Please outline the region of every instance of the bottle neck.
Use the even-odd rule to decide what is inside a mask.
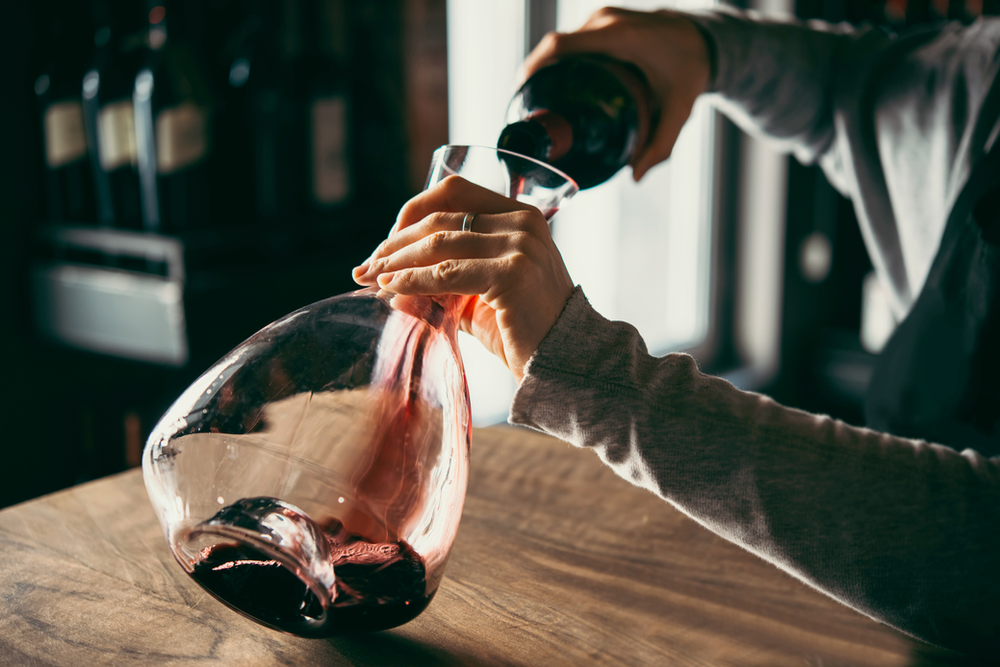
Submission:
[[[185,24],[191,20],[190,8],[187,4],[173,0],[146,0],[147,13],[146,17],[148,33],[149,47],[155,51],[160,50],[168,44],[168,35],[170,41],[187,43],[191,39],[190,26]]]
[[[525,119],[511,124],[504,129],[498,142],[498,148],[524,155],[548,163],[554,163],[569,153],[573,145],[573,130],[569,122],[562,116],[548,110],[538,110]]]
[[[300,7],[300,37],[302,45],[302,54],[310,58],[325,59],[327,55],[326,32],[324,28],[325,17],[319,2],[315,0],[306,0]]]
[[[116,13],[109,0],[95,0],[92,4],[92,13],[94,29],[93,42],[96,49],[102,49],[111,48],[114,44],[115,40],[120,38],[120,18],[116,17]]]
[[[149,47],[156,52],[166,46],[168,33],[166,16],[167,10],[166,6],[161,3],[151,6],[148,17],[148,31]]]
[[[114,54],[106,57],[117,57],[121,54],[131,52],[138,48],[143,48],[146,43],[147,21],[143,13],[144,3],[137,6],[133,0],[94,0],[92,7],[93,27],[93,45],[98,53]]]

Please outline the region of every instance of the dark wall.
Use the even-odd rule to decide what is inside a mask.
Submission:
[[[351,158],[357,179],[353,203],[333,213],[308,217],[289,214],[277,224],[233,218],[214,228],[178,234],[186,250],[185,311],[192,358],[181,367],[164,366],[78,350],[40,337],[32,324],[34,307],[26,279],[31,265],[45,250],[38,234],[47,221],[39,113],[32,88],[52,20],[72,0],[45,0],[10,4],[0,25],[0,55],[7,91],[0,109],[0,260],[0,307],[4,312],[0,341],[3,358],[3,438],[0,442],[0,507],[136,465],[146,435],[173,399],[212,362],[262,326],[307,303],[356,288],[349,270],[363,260],[391,226],[399,207],[423,185],[416,164],[427,165],[432,147],[447,141],[445,0],[379,0],[372,2],[318,0],[328,21],[329,51],[338,54],[349,77],[354,121],[349,130],[356,149]],[[191,17],[189,34],[210,66],[217,61],[249,0],[209,0],[186,3]],[[213,221],[226,217],[225,197],[213,199]],[[416,82],[406,64],[420,61],[424,75]],[[213,169],[225,169],[225,156],[215,153]],[[301,5],[294,0],[278,0],[277,6]]]
[[[0,347],[3,357],[3,385],[2,395],[4,436],[0,450],[0,506],[24,496],[28,489],[48,490],[68,483],[65,474],[56,479],[35,472],[50,460],[66,455],[61,449],[50,396],[59,392],[59,382],[50,382],[55,370],[50,361],[40,353],[26,325],[23,277],[25,239],[38,213],[40,181],[34,176],[41,167],[36,132],[24,130],[35,125],[34,102],[24,89],[32,56],[33,36],[37,29],[37,18],[29,3],[16,3],[10,6],[0,27],[0,62],[4,63],[8,92],[0,109],[0,143],[3,147],[0,171],[0,308],[4,314],[0,335]]]

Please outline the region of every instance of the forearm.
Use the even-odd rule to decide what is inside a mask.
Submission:
[[[969,26],[953,23],[916,27],[895,35],[870,26],[834,25],[819,21],[776,20],[748,12],[732,9],[692,15],[715,55],[711,88],[717,106],[745,130],[773,141],[806,163],[820,162],[833,182],[858,203],[873,196],[871,180],[887,180],[888,191],[876,193],[891,198],[893,207],[905,203],[912,192],[927,192],[920,204],[930,206],[937,217],[963,183],[969,164],[981,155],[984,142],[992,134],[997,118],[979,118],[980,105],[996,74],[997,49],[1000,44],[1000,20],[984,18]],[[904,211],[904,219],[921,218],[918,208]]]
[[[896,438],[781,406],[764,396],[740,391],[724,381],[701,374],[690,357],[672,354],[659,360],[649,356],[633,327],[602,320],[578,293],[533,359],[512,406],[511,418],[595,451],[624,478],[653,491],[713,531],[737,543],[859,611],[927,641],[962,650],[983,650],[1000,629],[995,601],[1000,595],[996,566],[1000,560],[1000,475],[997,461],[935,445]]]
[[[692,15],[709,43],[714,59],[710,92],[716,93],[716,105],[747,131],[779,142],[805,162],[814,162],[831,147],[834,137],[834,93],[860,39],[870,31],[855,29],[847,24],[833,25],[817,21],[805,22],[767,18],[753,12],[731,9]]]

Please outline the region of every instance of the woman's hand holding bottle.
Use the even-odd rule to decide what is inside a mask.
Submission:
[[[668,158],[698,96],[707,90],[711,74],[711,60],[708,46],[701,32],[693,22],[682,14],[666,10],[648,13],[611,8],[604,8],[594,13],[580,29],[571,33],[549,33],[525,60],[523,81],[541,67],[568,55],[581,53],[600,54],[637,66],[646,76],[653,98],[651,127],[655,127],[651,141],[632,158],[633,177],[638,180],[652,167]]]

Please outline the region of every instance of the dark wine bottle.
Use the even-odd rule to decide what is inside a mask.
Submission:
[[[323,10],[326,5],[319,0],[307,0],[297,5],[300,16],[302,50],[293,67],[297,97],[303,114],[305,137],[305,211],[315,213],[329,212],[345,206],[351,200],[354,183],[349,142],[350,138],[351,108],[346,76],[330,53],[330,30],[333,26]]]
[[[208,226],[210,217],[207,160],[209,149],[209,120],[212,104],[212,96],[204,68],[191,44],[184,40],[185,16],[181,9],[185,6],[177,0],[168,3],[164,1],[149,1],[148,26],[149,59],[136,75],[133,96],[135,115],[136,144],[143,226],[145,230],[171,233]]]
[[[229,26],[215,26],[211,33],[228,35],[212,64],[212,73],[216,88],[220,91],[219,102],[215,115],[215,130],[211,157],[212,203],[218,222],[240,221],[244,224],[255,219],[254,186],[254,145],[251,128],[250,97],[251,79],[257,80],[261,68],[258,58],[260,35],[265,26],[261,4],[264,0],[243,0],[227,5],[230,15],[236,7],[240,10],[237,19],[227,16],[233,24]]]
[[[140,14],[133,0],[94,0],[93,5],[95,56],[83,77],[82,88],[83,112],[92,168],[98,222],[102,225],[126,229],[141,229],[141,220],[133,105],[132,98],[135,76],[146,54],[139,18]]]
[[[49,220],[79,224],[92,224],[95,218],[91,168],[89,163],[80,90],[83,66],[90,54],[89,23],[85,12],[81,14],[78,4],[65,3],[54,16],[51,42],[46,50],[47,61],[34,82],[34,89],[41,114],[46,182],[47,213]]]
[[[240,188],[232,189],[234,206],[253,218],[268,224],[297,215],[302,201],[300,194],[306,180],[304,123],[300,122],[294,87],[289,34],[289,4],[276,4],[262,0],[244,0],[244,14],[237,46],[228,63],[225,89],[226,121],[220,124],[220,151],[224,150],[236,164],[227,172],[241,181]],[[252,184],[252,196],[246,197],[247,184]]]
[[[604,182],[620,170],[648,140],[650,118],[648,85],[642,73],[632,65],[596,56],[584,55],[565,58],[539,70],[529,78],[513,98],[508,110],[507,124],[497,143],[499,148],[525,155],[552,165],[572,177],[581,188],[589,188]]]

